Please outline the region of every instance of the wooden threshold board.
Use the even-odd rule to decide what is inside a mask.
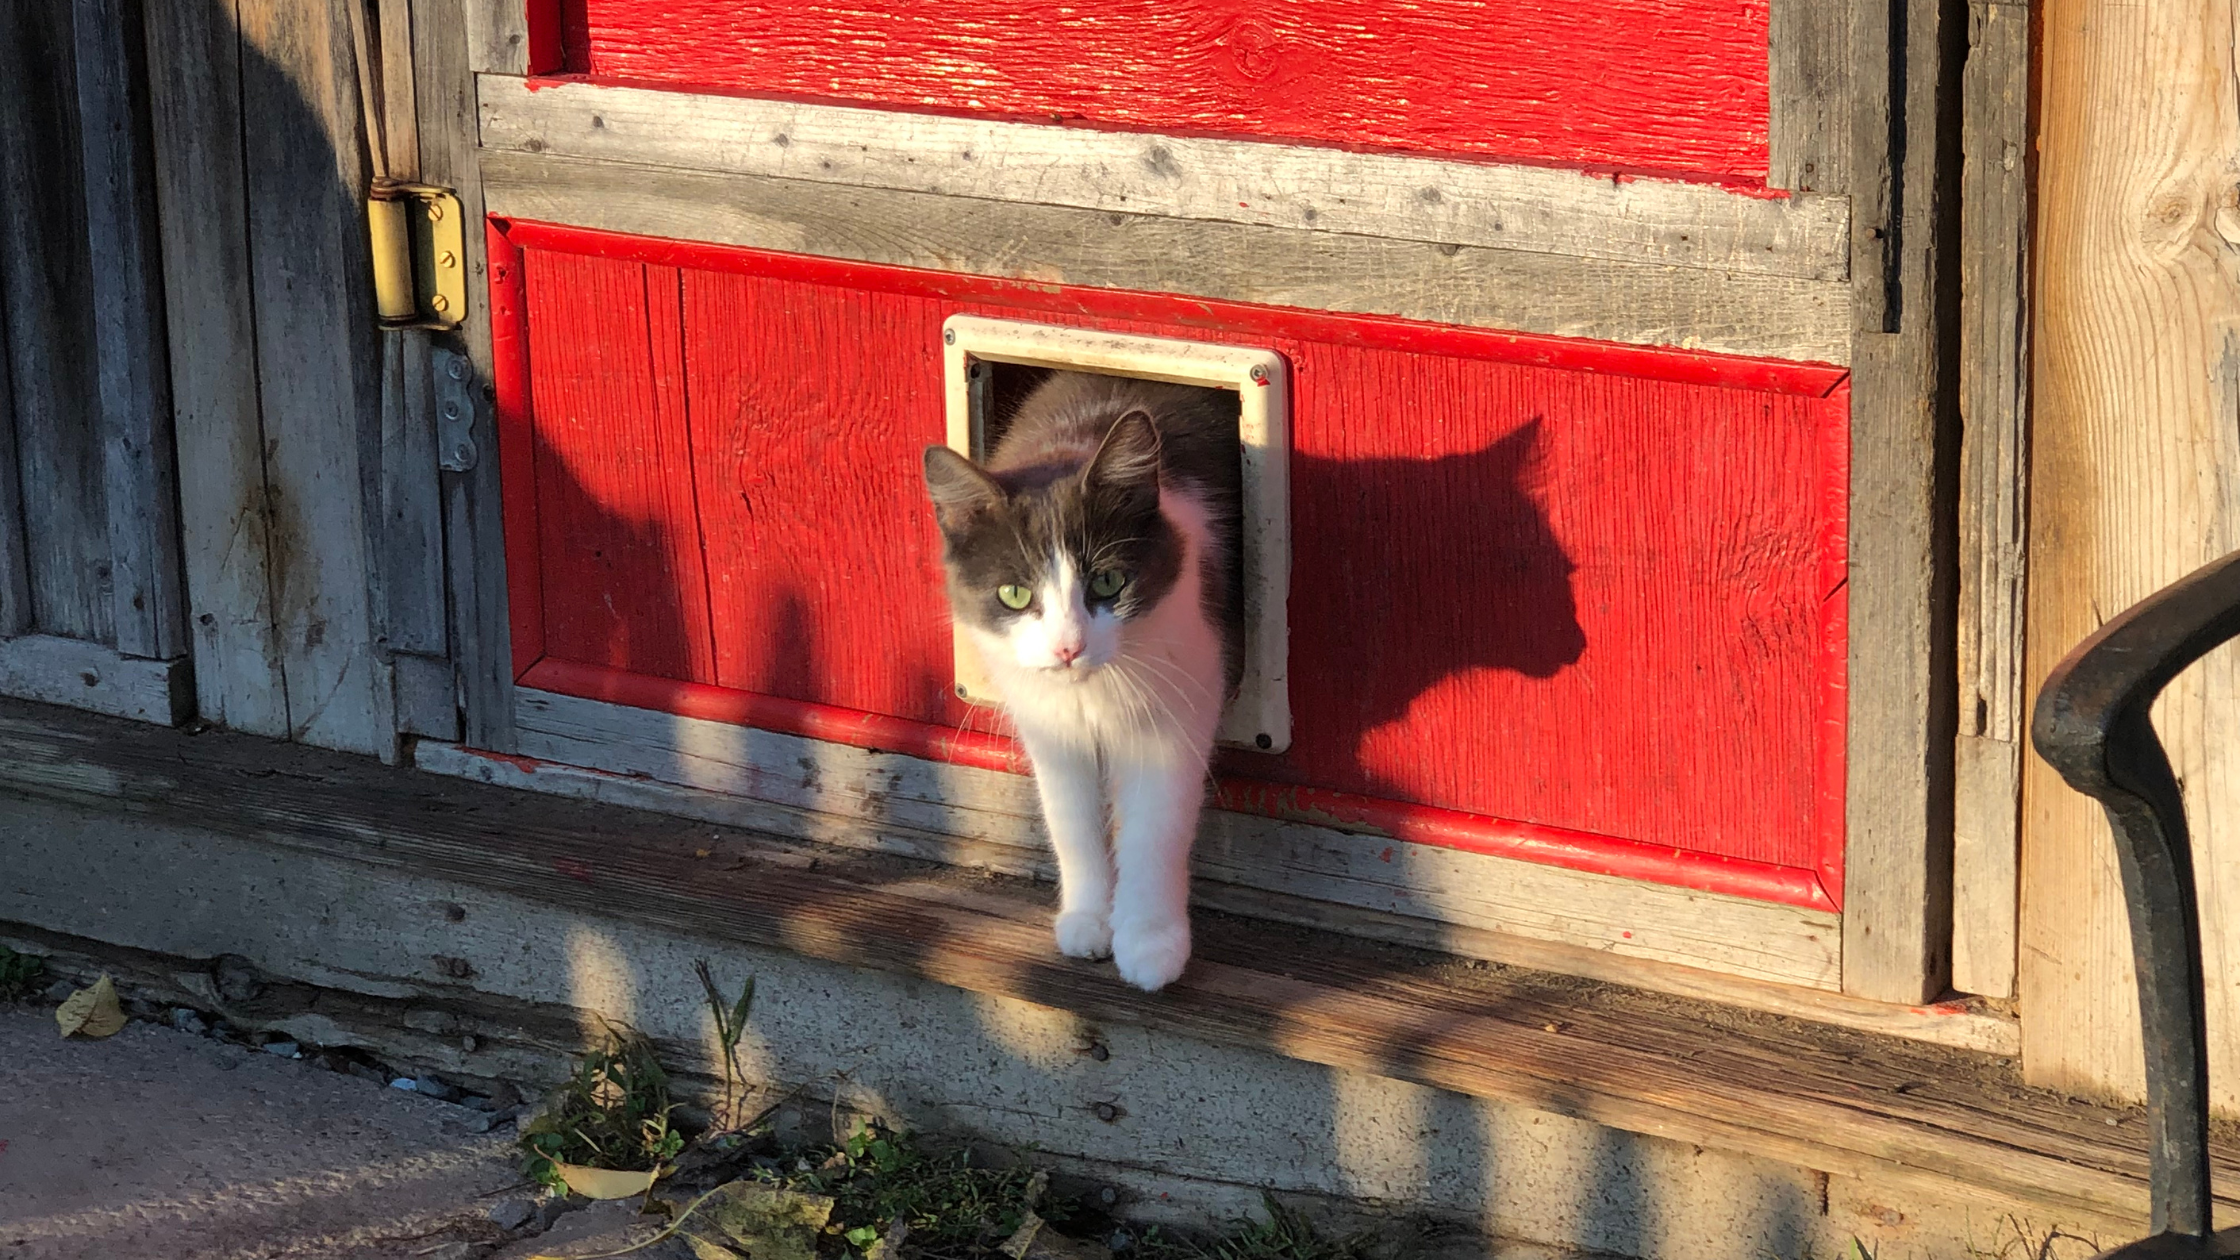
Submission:
[[[1975,1193],[2121,1219],[2144,1215],[2145,1118],[2023,1086],[2006,1060],[1517,969],[1467,967],[1448,958],[1215,914],[1200,914],[1198,953],[1185,977],[1157,996],[1126,987],[1108,966],[1060,959],[1048,941],[1046,887],[886,856],[821,848],[701,822],[502,789],[228,732],[194,735],[16,701],[0,702],[0,788],[248,838],[280,851],[394,868],[669,930],[909,975],[1109,1021],[1415,1082],[1657,1136],[1934,1193]],[[2220,1132],[2217,1170],[2226,1201],[2240,1205],[2240,1146]]]

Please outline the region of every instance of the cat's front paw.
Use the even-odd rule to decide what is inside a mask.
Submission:
[[[1191,932],[1186,919],[1123,926],[1115,932],[1113,952],[1116,966],[1123,979],[1148,992],[1157,992],[1182,974],[1191,953]]]
[[[1068,957],[1096,960],[1111,957],[1113,952],[1113,934],[1105,914],[1087,910],[1075,910],[1058,914],[1055,926],[1055,937],[1059,951]]]

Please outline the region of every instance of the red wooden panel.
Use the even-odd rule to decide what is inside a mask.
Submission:
[[[569,71],[620,79],[1161,131],[1237,134],[1635,171],[1688,172],[1761,186],[1767,169],[1768,0],[1227,0],[1077,0],[1063,6],[1024,6],[999,0],[530,0],[564,6],[536,29],[562,28]]]
[[[514,224],[530,278],[525,361],[500,359],[505,442],[571,452],[535,462],[533,523],[509,516],[509,561],[541,572],[543,624],[516,631],[517,665],[535,685],[710,717],[853,738],[979,764],[1011,765],[1002,742],[959,742],[935,535],[920,501],[917,450],[942,436],[939,321],[960,311],[1271,345],[1287,355],[1293,374],[1292,748],[1285,756],[1232,755],[1221,787],[1226,804],[1284,815],[1353,821],[1391,834],[1804,904],[1829,904],[1840,885],[1844,528],[1848,405],[1841,371],[1129,294],[1064,289]],[[710,583],[708,656],[672,653],[666,610],[692,607],[692,582]],[[630,595],[650,613],[609,615],[617,579],[580,558],[585,549],[649,556]],[[662,399],[677,390],[690,399],[690,449],[675,446]],[[682,297],[649,318],[646,285]],[[576,558],[540,556],[559,539]]]
[[[673,268],[534,250],[526,257],[526,338],[535,398],[536,565],[541,579],[543,650],[560,657],[673,677],[713,680],[714,663],[680,335],[680,274]]]

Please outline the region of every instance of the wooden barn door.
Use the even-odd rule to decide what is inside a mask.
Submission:
[[[1958,732],[1955,646],[1981,644],[1959,615],[1958,268],[1930,241],[1959,227],[1957,94],[1971,40],[1938,3],[1520,5],[1493,22],[1476,4],[1089,5],[1030,22],[1006,6],[656,4],[637,0],[414,0],[420,169],[487,212],[486,301],[469,315],[469,345],[495,396],[478,463],[457,482],[451,589],[465,637],[469,745],[818,811],[826,839],[904,845],[1028,871],[1041,860],[1010,746],[952,695],[937,563],[912,472],[919,447],[941,439],[941,322],[960,314],[1273,349],[1287,362],[1292,396],[1291,747],[1228,754],[1200,865],[1210,900],[1333,902],[1451,947],[1458,926],[1584,958],[1640,959],[1903,1003],[1936,996],[1950,977],[1955,735],[2011,740],[2007,711]],[[1981,478],[2014,407],[1993,400],[1972,467]]]
[[[176,473],[146,88],[135,6],[103,0],[0,8],[0,693],[170,724],[187,719],[194,703],[182,579]]]

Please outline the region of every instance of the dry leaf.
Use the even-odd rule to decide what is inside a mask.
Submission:
[[[681,1235],[690,1248],[696,1260],[743,1260],[742,1253],[708,1240],[690,1232],[686,1232]]]
[[[1011,1260],[1024,1260],[1045,1223],[1031,1208],[1023,1212],[1022,1222],[1012,1235],[1000,1246],[1000,1251]]]
[[[622,1199],[645,1193],[655,1181],[659,1170],[635,1171],[609,1170],[556,1162],[554,1166],[572,1192],[597,1200]]]
[[[816,1237],[829,1220],[835,1201],[829,1197],[779,1189],[753,1182],[735,1181],[711,1191],[704,1201],[708,1223],[744,1247],[755,1260],[815,1260]]]
[[[907,1218],[899,1215],[891,1223],[884,1236],[874,1241],[864,1252],[864,1260],[898,1260],[902,1246],[909,1233]]]
[[[91,987],[72,993],[57,1010],[56,1019],[62,1035],[66,1037],[77,1034],[93,1038],[103,1038],[113,1035],[125,1026],[126,1020],[112,980],[107,974],[102,974]]]

